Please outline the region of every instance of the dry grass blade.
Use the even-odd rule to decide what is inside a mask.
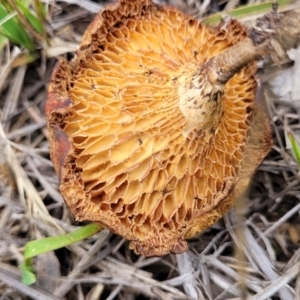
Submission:
[[[98,253],[104,242],[107,238],[109,234],[108,230],[104,230],[98,235],[98,239],[85,255],[83,255],[81,260],[76,264],[76,266],[68,276],[68,280],[64,281],[54,292],[54,294],[60,297],[64,296],[67,291],[72,288],[72,287],[74,283],[74,279],[78,277],[89,265],[90,261],[94,259],[94,256]],[[105,251],[104,250],[103,254],[108,253],[109,252]]]
[[[196,298],[200,299],[204,298],[204,296],[202,292],[197,286],[197,281],[195,277],[190,275],[194,275],[193,274],[192,262],[189,256],[189,252],[186,252],[179,255],[176,255],[177,262],[179,271],[181,275],[190,276],[191,278],[186,280],[183,284],[184,289],[186,294],[192,298]]]
[[[28,287],[22,284],[17,266],[21,264],[26,243],[33,239],[62,232],[70,232],[83,225],[71,218],[68,208],[64,205],[58,189],[59,181],[49,157],[48,131],[44,124],[44,104],[48,82],[55,60],[48,57],[45,65],[47,72],[43,75],[40,60],[28,64],[28,55],[15,45],[6,45],[0,53],[0,109],[3,113],[0,128],[0,299],[77,299],[160,300],[191,299],[220,300],[228,299],[247,300],[300,300],[300,265],[299,170],[287,141],[287,132],[292,131],[296,138],[300,133],[299,112],[299,102],[292,102],[280,97],[270,89],[268,81],[273,75],[273,70],[280,74],[292,65],[296,75],[297,62],[287,62],[278,69],[273,65],[260,70],[257,76],[263,80],[264,89],[262,93],[266,97],[274,131],[275,142],[270,154],[259,168],[253,179],[249,193],[238,208],[208,230],[188,241],[191,250],[181,255],[168,255],[163,257],[146,258],[134,255],[128,248],[128,243],[120,237],[106,231],[86,240],[63,249],[53,251],[49,257],[33,260],[38,280],[35,285]],[[92,14],[97,12],[106,4],[113,1],[94,1],[62,0],[55,3],[48,1],[47,31],[54,44],[45,50],[49,56],[75,50],[87,25],[91,22]],[[205,18],[213,12],[221,12],[226,6],[237,7],[243,4],[259,4],[260,0],[239,1],[233,0],[167,0],[158,0],[154,2],[179,7],[188,14]],[[52,267],[54,258],[57,275],[45,275],[45,270]],[[299,7],[299,0],[285,6],[284,10]],[[50,290],[46,290],[45,280],[49,282]],[[249,19],[257,18],[258,14],[252,14]],[[300,80],[292,77],[295,82]],[[237,246],[240,253],[236,254]]]
[[[246,257],[251,263],[253,267],[261,272],[267,281],[272,281],[276,280],[281,277],[276,273],[274,265],[270,258],[265,251],[253,236],[253,235],[249,229],[245,227],[243,229],[243,234],[244,238],[241,242],[237,237],[231,226],[230,222],[226,216],[225,220],[228,225],[228,229],[232,237],[235,241],[238,246],[244,249]],[[293,296],[290,290],[286,287],[282,287],[278,292],[281,298],[287,300],[292,300]],[[237,217],[232,213],[228,214],[235,219]]]
[[[114,281],[121,283],[124,285],[129,286],[139,291],[143,289],[146,294],[153,297],[158,295],[153,294],[153,287],[156,287],[161,290],[169,293],[174,299],[179,298],[190,299],[194,299],[184,294],[179,290],[168,285],[163,282],[158,281],[151,278],[149,273],[146,277],[143,271],[138,270],[133,267],[111,258],[109,258],[99,263],[100,267],[106,270],[106,272],[112,276]],[[158,298],[163,299],[164,298]]]
[[[33,161],[29,156],[27,159],[28,165],[32,170],[36,177],[39,181],[43,187],[53,199],[58,203],[62,204],[63,202],[63,200],[59,192],[55,189],[53,187],[49,182],[38,170]]]
[[[70,4],[74,4],[79,6],[83,8],[88,11],[92,12],[93,13],[98,13],[103,7],[103,5],[97,4],[89,0],[60,0],[63,2]]]
[[[296,281],[295,296],[295,300],[299,300],[300,298],[300,276],[299,274]]]
[[[24,126],[21,128],[19,128],[10,132],[11,133],[7,134],[7,137],[9,140],[18,138],[24,136],[29,135],[39,129],[42,129],[45,125],[45,121],[41,121],[41,122]]]
[[[278,220],[263,233],[267,236],[268,236],[281,225],[287,221],[293,216],[298,213],[299,213],[300,209],[300,203],[298,204],[290,210],[283,216]]]
[[[10,85],[9,90],[7,96],[8,101],[5,102],[5,106],[3,108],[2,115],[3,129],[7,132],[10,125],[10,121],[9,121],[11,116],[16,110],[18,101],[23,83],[26,70],[27,66],[25,65],[18,68],[12,83]]]
[[[24,207],[29,215],[30,218],[37,220],[41,220],[45,223],[52,226],[58,230],[61,230],[57,223],[53,219],[50,215],[36,189],[33,185],[31,181],[22,167],[14,151],[10,145],[7,139],[5,134],[1,122],[0,124],[0,136],[2,143],[6,143],[5,150],[3,152],[4,156],[14,175],[19,195]]]
[[[6,81],[9,75],[13,68],[14,60],[17,59],[17,58],[20,53],[20,49],[19,49],[16,47],[15,46],[11,52],[9,51],[11,50],[6,51],[2,51],[2,59],[6,62],[1,66],[0,79],[0,94],[2,90],[4,85],[7,84],[7,81]]]
[[[300,262],[299,262],[295,265],[284,274],[274,281],[266,288],[262,291],[258,293],[254,296],[248,299],[251,300],[258,300],[265,299],[269,297],[274,295],[277,292],[285,288],[285,285],[296,277],[300,274]],[[283,299],[293,299],[294,298],[291,294],[290,298],[289,298],[288,294],[284,294]]]

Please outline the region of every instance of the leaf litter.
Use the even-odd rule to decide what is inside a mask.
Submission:
[[[23,261],[24,245],[29,241],[46,236],[51,236],[71,231],[82,225],[73,220],[58,191],[58,180],[49,157],[49,151],[43,111],[48,81],[55,62],[54,56],[73,51],[85,27],[93,17],[92,13],[105,4],[82,0],[78,1],[58,1],[55,6],[50,25],[57,42],[57,53],[52,48],[44,67],[39,60],[31,64],[17,63],[21,51],[15,46],[6,46],[0,54],[1,71],[0,80],[0,107],[1,111],[0,144],[0,299],[201,299],[243,299],[260,300],[265,299],[300,300],[300,198],[299,171],[287,133],[292,132],[298,140],[300,131],[299,116],[300,102],[298,89],[300,72],[299,49],[288,52],[289,60],[278,66],[266,65],[258,72],[263,86],[261,97],[265,98],[273,126],[275,141],[272,151],[257,170],[248,193],[223,219],[197,237],[189,241],[190,250],[180,255],[170,255],[160,258],[150,258],[138,257],[128,250],[127,242],[105,230],[86,240],[34,259],[37,281],[34,285],[26,286],[21,283],[19,266]],[[225,8],[213,0],[200,2],[194,0],[155,1],[174,5],[199,18],[210,9]],[[232,0],[223,1],[227,8],[241,3]],[[86,9],[76,18],[72,18],[72,13],[78,11],[78,7]]]

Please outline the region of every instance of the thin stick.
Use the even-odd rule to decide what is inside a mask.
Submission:
[[[240,70],[249,63],[259,59],[268,55],[276,62],[286,56],[286,51],[299,45],[300,41],[300,8],[282,14],[275,11],[269,13],[260,18],[258,18],[255,25],[251,28],[247,37],[243,40],[222,53],[210,59],[205,65],[200,68],[199,73],[203,73],[204,76],[209,79],[208,85],[211,85],[212,91],[221,92],[226,82],[231,78]]]

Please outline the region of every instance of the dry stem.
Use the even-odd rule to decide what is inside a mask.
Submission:
[[[286,56],[286,51],[299,45],[300,41],[300,9],[296,9],[282,14],[275,11],[269,13],[260,18],[258,18],[255,25],[250,30],[247,38],[220,54],[209,60],[202,69],[208,72],[211,83],[215,88],[214,90],[220,90],[220,86],[222,86],[240,70],[250,62],[261,58],[270,55],[275,62],[279,62],[282,58]]]

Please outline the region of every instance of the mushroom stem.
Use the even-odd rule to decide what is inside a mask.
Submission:
[[[186,76],[182,76],[183,81],[179,87],[179,107],[186,120],[186,127],[184,130],[183,134],[186,138],[195,128],[198,133],[213,133],[219,124],[220,117],[222,113],[222,104],[221,97],[223,86],[218,87],[211,85],[209,80],[204,76],[208,73],[201,72],[201,69],[193,74],[189,74]]]
[[[286,51],[300,44],[300,9],[295,9],[284,14],[280,14],[275,11],[271,12],[256,20],[256,23],[250,30],[247,38],[220,54],[210,59],[200,70],[205,71],[215,90],[219,90],[221,85],[222,86],[240,70],[250,62],[261,58],[269,54],[274,61],[278,62],[286,56]]]

